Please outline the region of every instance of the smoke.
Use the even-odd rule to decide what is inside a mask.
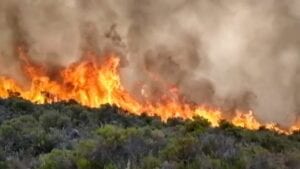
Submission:
[[[156,99],[158,95],[164,94],[168,88],[165,84],[178,86],[187,100],[198,103],[210,104],[220,106],[229,113],[238,110],[253,110],[258,118],[265,121],[271,121],[286,125],[292,123],[297,117],[300,110],[300,36],[299,32],[300,28],[300,3],[296,0],[288,0],[284,1],[272,0],[259,1],[233,0],[224,1],[218,0],[164,0],[158,1],[140,0],[13,0],[0,0],[0,74],[22,79],[22,75],[15,49],[18,45],[24,45],[28,47],[29,56],[36,62],[52,66],[66,66],[81,58],[84,51],[93,51],[100,55],[112,51],[118,54],[122,59],[123,66],[121,70],[122,80],[126,88],[138,97],[142,97],[140,91],[136,90],[138,85],[142,83],[149,98]]]

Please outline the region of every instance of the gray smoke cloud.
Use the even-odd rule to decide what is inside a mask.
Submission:
[[[140,98],[141,92],[136,90],[138,84],[143,83],[150,98],[155,98],[166,91],[166,87],[162,85],[160,80],[153,80],[149,74],[158,75],[166,84],[177,85],[187,99],[192,102],[209,104],[221,106],[225,111],[232,112],[237,109],[244,110],[253,110],[258,118],[265,121],[271,121],[286,125],[292,124],[300,112],[300,33],[300,2],[296,0],[254,0],[250,1],[246,0],[164,0],[158,1],[140,0],[0,0],[0,73],[20,79],[22,74],[19,67],[19,63],[15,50],[17,45],[26,44],[30,56],[34,61],[53,66],[66,66],[81,58],[83,51],[91,51],[101,54],[111,51],[116,52],[122,59],[124,65],[121,69],[122,80],[126,88]]]

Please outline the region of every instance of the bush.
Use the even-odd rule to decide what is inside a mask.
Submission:
[[[70,118],[62,113],[60,113],[54,110],[47,110],[43,113],[44,114],[40,116],[39,120],[41,125],[45,130],[49,130],[51,128],[64,128],[70,126]]]
[[[189,136],[186,137],[173,139],[171,139],[168,145],[162,150],[161,155],[164,160],[181,162],[182,161],[187,162],[192,160],[197,157],[196,156],[199,149],[198,149],[200,145],[197,140],[193,137]]]
[[[206,128],[210,127],[211,123],[208,120],[198,116],[196,116],[192,119],[194,120],[190,120],[186,121],[185,126],[186,133],[187,132],[194,132],[194,131],[202,133],[200,132],[203,132]]]
[[[32,116],[28,115],[24,115],[17,118],[12,119],[8,121],[7,121],[0,126],[0,141],[1,145],[4,145],[8,151],[28,150],[29,149],[38,143],[40,135],[43,131],[38,127],[38,123],[37,122]]]
[[[109,164],[105,166],[104,165],[104,169],[118,169],[116,165],[112,163]]]
[[[0,149],[0,169],[8,169],[8,165],[5,158],[5,154],[1,148]]]
[[[152,169],[159,168],[161,164],[160,160],[159,159],[152,156],[149,156],[145,157],[142,161],[142,169]]]
[[[40,169],[70,169],[75,168],[75,164],[72,159],[72,152],[65,150],[60,150],[54,149],[51,153],[41,156],[41,164]]]
[[[96,130],[97,134],[101,136],[109,143],[120,143],[125,141],[130,136],[138,133],[138,130],[134,128],[130,128],[124,129],[123,128],[112,125],[106,125],[103,127]]]

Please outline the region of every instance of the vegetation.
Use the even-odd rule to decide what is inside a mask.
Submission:
[[[227,122],[222,122],[220,128],[212,128],[207,120],[197,117],[193,120],[171,119],[164,123],[157,117],[148,117],[147,115],[135,116],[113,106],[106,105],[98,109],[83,107],[73,101],[42,105],[37,105],[18,98],[0,99],[0,169],[300,169],[300,132],[289,136],[282,135],[268,130],[252,131],[236,127]]]

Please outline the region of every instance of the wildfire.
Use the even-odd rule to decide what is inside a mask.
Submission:
[[[141,102],[136,99],[128,92],[122,86],[118,70],[119,63],[120,59],[111,53],[106,59],[100,62],[93,57],[94,53],[86,53],[87,57],[60,71],[58,80],[51,79],[46,72],[41,66],[33,64],[22,48],[19,48],[19,55],[25,75],[30,79],[31,84],[27,87],[22,86],[13,79],[6,77],[0,77],[0,98],[6,98],[15,95],[39,104],[57,102],[66,100],[74,100],[83,105],[91,107],[98,107],[104,104],[113,104],[135,114],[147,113],[149,115],[158,115],[164,120],[173,117],[180,117],[186,119],[191,119],[195,116],[200,116],[210,121],[213,126],[219,126],[219,121],[224,118],[220,109],[208,107],[204,105],[194,105],[187,103],[179,98],[176,87],[170,89],[170,93],[172,93],[172,97],[166,97],[154,103],[149,101]],[[254,117],[251,111],[247,113],[241,112],[236,112],[235,116],[231,119],[227,119],[237,126],[255,130],[263,126],[266,128],[282,133],[289,134],[296,130],[300,130],[300,125],[296,125],[292,126],[288,129],[284,129],[274,124],[262,124]]]

